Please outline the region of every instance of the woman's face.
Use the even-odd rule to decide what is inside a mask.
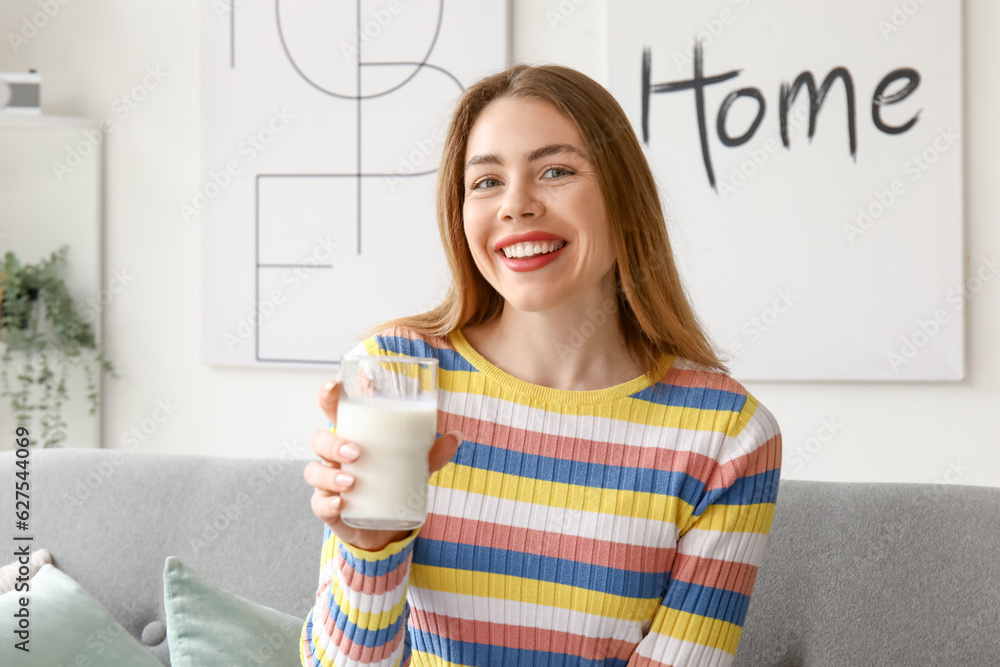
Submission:
[[[526,311],[543,311],[582,297],[581,304],[594,305],[613,294],[613,254],[603,198],[593,166],[574,124],[546,101],[498,99],[483,108],[471,130],[466,151],[464,227],[474,261],[487,281],[514,307]]]

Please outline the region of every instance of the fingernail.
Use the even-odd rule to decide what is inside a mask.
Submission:
[[[327,381],[323,386],[323,390],[327,393],[331,392],[334,386],[333,382]]]
[[[340,506],[341,500],[340,496],[335,496],[329,500],[329,506],[332,508],[336,508]]]
[[[451,435],[455,437],[459,442],[460,443],[464,441],[464,437],[462,433],[459,431],[455,430],[448,433],[448,435]]]
[[[346,486],[350,485],[353,481],[353,476],[347,473],[341,473],[336,476],[336,480],[338,484],[342,486]]]
[[[355,445],[351,444],[343,444],[340,449],[340,454],[345,458],[356,458],[359,454],[359,450]]]

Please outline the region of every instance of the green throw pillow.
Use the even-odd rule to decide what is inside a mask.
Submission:
[[[156,659],[112,617],[103,605],[67,574],[47,562],[29,579],[30,589],[27,593],[13,590],[0,595],[0,625],[10,628],[12,619],[22,609],[20,597],[28,597],[28,653],[15,647],[22,639],[7,629],[0,645],[0,665],[52,665],[100,665],[104,667],[163,667]]]
[[[163,577],[168,642],[172,667],[204,667],[210,665],[255,665],[300,667],[299,641],[305,621],[221,590],[175,557],[168,557],[165,562]]]

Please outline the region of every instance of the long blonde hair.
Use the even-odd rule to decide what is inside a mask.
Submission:
[[[670,353],[728,374],[689,303],[675,265],[656,184],[639,143],[624,111],[606,88],[576,70],[562,66],[517,64],[478,81],[464,92],[449,125],[438,175],[436,201],[439,232],[453,278],[443,302],[427,312],[394,319],[369,329],[368,336],[391,327],[406,326],[425,336],[446,336],[456,329],[487,323],[500,315],[505,300],[476,268],[463,228],[464,166],[468,137],[480,111],[496,99],[528,99],[548,102],[575,124],[595,167],[606,210],[616,263],[614,269],[619,319],[629,355],[652,374],[662,353]]]

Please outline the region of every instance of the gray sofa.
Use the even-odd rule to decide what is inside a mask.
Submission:
[[[736,664],[744,667],[801,666],[839,667],[953,665],[1000,665],[1000,488],[951,485],[782,481],[772,534],[749,609]],[[302,478],[303,460],[174,456],[104,450],[58,449],[31,452],[33,548],[48,548],[56,565],[86,588],[163,664],[169,664],[161,579],[166,556],[175,556],[225,590],[303,619],[311,605],[317,583],[322,527],[309,508],[310,489]],[[0,495],[12,510],[14,453],[0,453]],[[11,528],[4,527],[5,544],[10,544]]]

